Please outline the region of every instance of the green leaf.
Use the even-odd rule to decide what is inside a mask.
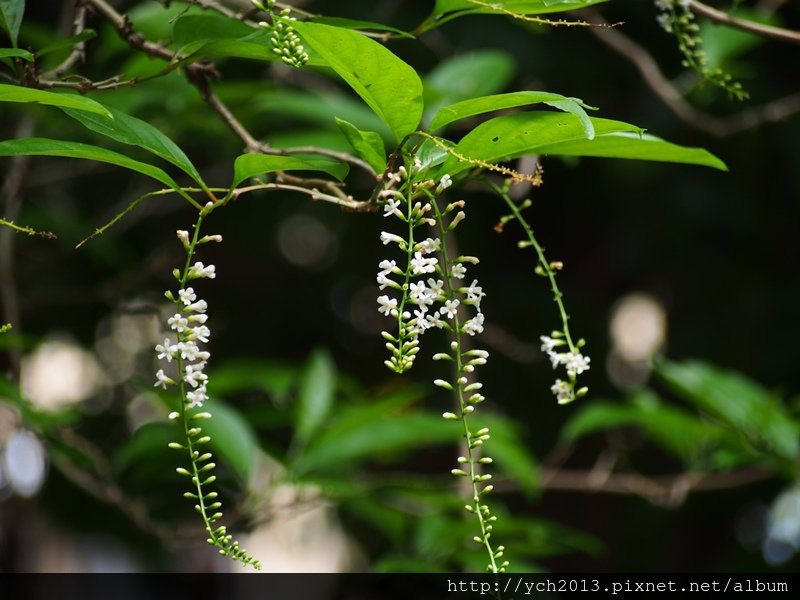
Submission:
[[[31,62],[35,59],[32,54],[26,50],[19,49],[13,48],[2,48],[0,51],[0,58],[18,57],[30,62]]]
[[[310,438],[325,421],[333,405],[336,382],[336,374],[335,367],[328,353],[324,351],[318,350],[311,357],[302,377],[297,402],[295,436],[302,443],[306,443]]]
[[[208,388],[210,393],[217,396],[251,390],[259,390],[274,396],[284,396],[289,393],[297,377],[298,368],[277,362],[240,358],[214,368],[210,375]]]
[[[17,48],[18,42],[18,35],[23,16],[25,9],[25,0],[0,0],[0,25],[8,34],[13,46]]]
[[[502,162],[527,154],[587,156],[624,158],[696,164],[726,170],[724,163],[703,149],[681,147],[652,136],[639,133],[639,128],[626,123],[604,119],[590,118],[596,133],[595,139],[588,141],[583,125],[576,119],[553,112],[527,112],[519,114],[497,117],[478,126],[463,138],[454,148],[454,153],[470,158],[492,163]],[[448,172],[452,176],[472,167],[471,163],[463,162],[451,155],[440,169],[440,175]]]
[[[90,130],[122,143],[140,147],[160,157],[181,169],[200,185],[205,186],[200,174],[182,150],[170,139],[156,128],[144,121],[126,114],[113,108],[109,109],[110,115],[106,116],[71,110],[64,108],[64,112],[81,123]]]
[[[424,31],[457,17],[472,14],[507,14],[502,11],[504,10],[523,15],[541,15],[579,9],[601,3],[607,0],[508,0],[504,1],[484,0],[473,1],[469,0],[437,0],[432,13],[417,30]]]
[[[70,108],[93,113],[110,116],[110,110],[99,103],[86,97],[77,95],[57,93],[14,85],[0,84],[0,102],[26,103],[47,105],[63,108]]]
[[[133,434],[118,450],[113,457],[111,466],[116,477],[120,476],[123,472],[139,463],[151,462],[156,459],[162,459],[170,456],[170,452],[175,453],[168,448],[168,443],[179,441],[181,433],[174,423],[154,422],[139,427]]]
[[[173,26],[173,40],[178,52],[182,53],[184,48],[192,43],[214,41],[224,39],[240,39],[258,32],[263,32],[263,30],[253,28],[239,20],[220,15],[204,14],[200,15],[186,15],[179,18]]]
[[[424,96],[426,116],[430,116],[443,106],[471,98],[493,94],[503,90],[512,78],[516,69],[514,59],[509,53],[498,50],[478,50],[448,58],[441,62],[424,77]]]
[[[349,29],[365,31],[378,31],[394,33],[401,37],[409,39],[415,39],[411,33],[402,30],[385,24],[362,20],[337,17],[323,16],[317,16],[309,19],[312,22]]]
[[[539,484],[540,476],[540,470],[539,465],[532,453],[527,447],[522,436],[515,423],[509,420],[498,417],[488,417],[484,415],[477,418],[481,426],[487,426],[490,430],[491,438],[483,448],[486,455],[491,457],[495,460],[489,467],[489,471],[499,471],[510,476],[520,487],[523,491],[529,494],[533,492]]]
[[[357,155],[368,163],[376,173],[383,173],[386,167],[386,152],[383,140],[378,133],[370,131],[362,131],[350,123],[342,119],[336,118],[336,122]]]
[[[355,31],[316,23],[292,22],[291,24],[303,38],[307,46],[317,52],[339,76],[349,84],[353,89],[393,131],[398,140],[415,130],[421,119],[423,110],[422,93],[422,84],[414,69],[400,59],[382,45]]]
[[[796,461],[800,453],[800,428],[791,418],[778,398],[751,380],[738,373],[724,371],[700,362],[689,361],[682,363],[666,363],[659,366],[656,372],[666,383],[686,400],[726,423],[737,431],[742,433],[756,445],[766,448],[783,458]]]
[[[348,165],[330,159],[306,157],[300,158],[292,156],[254,154],[245,154],[239,156],[234,162],[234,176],[232,187],[236,187],[243,181],[249,178],[275,172],[296,170],[307,171],[319,171],[327,173],[340,180],[348,173]]]
[[[296,462],[292,471],[298,474],[325,468],[347,466],[347,463],[362,461],[382,452],[396,453],[434,444],[453,443],[459,439],[459,430],[453,423],[443,420],[440,415],[424,414],[399,414],[389,418],[383,417],[345,430],[336,429],[334,434],[324,431],[312,440],[309,446]]]
[[[172,178],[159,168],[149,164],[140,162],[118,153],[98,147],[81,143],[40,138],[24,138],[0,142],[0,156],[37,155],[87,159],[117,165],[146,175],[175,190],[180,189]]]
[[[208,399],[202,408],[212,414],[212,418],[199,422],[204,434],[211,437],[211,445],[219,456],[246,482],[249,478],[258,446],[255,434],[248,423],[239,412],[228,404],[216,399]]]
[[[590,140],[594,138],[595,133],[591,120],[584,110],[586,106],[580,99],[567,97],[554,93],[530,91],[519,92],[487,96],[466,100],[440,109],[429,125],[430,130],[433,131],[453,122],[468,117],[492,111],[534,104],[543,103],[578,117],[585,131],[585,137]]]

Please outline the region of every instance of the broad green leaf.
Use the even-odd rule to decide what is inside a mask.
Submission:
[[[520,487],[525,493],[532,493],[539,484],[540,476],[540,469],[538,463],[532,453],[527,447],[518,429],[512,421],[497,417],[487,417],[483,415],[478,420],[481,425],[490,428],[491,438],[485,447],[486,454],[492,457],[494,461],[490,466],[490,471],[499,471],[510,476]]]
[[[78,121],[90,130],[125,144],[138,146],[160,157],[176,166],[185,172],[196,182],[202,186],[204,185],[200,174],[182,150],[169,138],[147,122],[114,109],[109,109],[110,116],[91,114],[68,109],[64,109],[65,113]]]
[[[297,401],[295,436],[300,442],[305,444],[309,439],[325,421],[334,403],[336,380],[336,373],[335,366],[327,352],[319,350],[313,354],[308,363],[301,380]]]
[[[35,59],[32,54],[26,50],[19,49],[13,48],[2,48],[0,51],[0,58],[18,57],[30,62],[31,62]]]
[[[507,14],[506,10],[521,15],[541,15],[579,9],[601,3],[607,0],[508,0],[504,1],[488,0],[437,0],[432,13],[418,29],[418,31],[423,31],[457,17],[470,14]]]
[[[70,108],[93,113],[110,116],[110,110],[97,102],[83,96],[68,94],[57,93],[14,85],[0,84],[0,102],[26,103],[47,105],[63,108]]]
[[[344,178],[348,171],[348,165],[336,161],[322,158],[300,158],[293,156],[254,154],[239,155],[234,164],[234,179],[232,183],[232,187],[238,186],[241,182],[249,178],[273,172],[297,170],[306,171],[319,171],[327,173],[340,180]]]
[[[173,38],[175,46],[178,52],[191,43],[213,41],[224,39],[240,39],[263,30],[254,28],[237,19],[233,19],[220,15],[208,14],[190,15],[183,16],[176,21],[173,27]]]
[[[426,118],[430,118],[442,106],[471,98],[493,94],[502,91],[511,80],[516,69],[514,58],[509,53],[498,50],[478,50],[445,59],[424,77],[424,94]]]
[[[159,460],[168,457],[177,457],[176,452],[168,448],[168,443],[180,441],[181,431],[174,423],[154,422],[139,427],[133,434],[117,451],[112,458],[111,464],[114,474],[118,477],[129,468],[143,462],[151,462],[155,459]],[[183,454],[180,458],[186,458]]]
[[[682,363],[666,363],[658,367],[657,374],[671,387],[686,400],[731,426],[737,431],[742,433],[756,445],[766,446],[774,453],[789,460],[796,461],[800,452],[800,428],[790,417],[778,398],[751,380],[738,373],[726,372],[703,363],[690,361]]]
[[[226,462],[245,482],[249,479],[258,446],[255,434],[248,423],[237,410],[222,401],[208,399],[202,408],[212,414],[212,418],[197,423],[203,428],[203,433],[211,437],[211,444],[218,456]]]
[[[593,140],[586,139],[586,133],[580,121],[569,116],[548,112],[528,112],[513,115],[497,117],[480,125],[465,136],[454,148],[454,153],[440,169],[440,174],[448,173],[452,176],[473,167],[470,163],[461,161],[455,154],[472,159],[492,163],[501,162],[528,154],[588,156],[639,159],[703,165],[725,170],[725,164],[705,150],[674,145],[653,136],[641,134],[639,128],[626,123],[604,119],[590,118],[596,134]]]
[[[386,152],[383,140],[378,133],[370,131],[362,131],[347,121],[337,118],[336,122],[342,132],[358,156],[364,160],[374,169],[376,173],[381,173],[385,170],[386,164]]]
[[[17,48],[18,42],[18,35],[23,16],[25,9],[25,0],[0,0],[0,25],[8,34],[13,46]]]
[[[323,16],[317,16],[309,19],[312,22],[355,30],[368,31],[376,31],[387,32],[396,34],[400,37],[414,39],[414,36],[410,33],[385,24],[362,20],[337,17]]]
[[[440,415],[426,414],[400,414],[389,418],[383,418],[351,428],[345,431],[338,429],[333,433],[324,431],[312,440],[309,446],[292,467],[295,474],[302,474],[310,471],[333,467],[341,468],[349,463],[362,461],[382,452],[396,453],[434,444],[455,443],[462,434],[454,424],[443,420]]]
[[[415,70],[379,43],[355,31],[316,23],[292,22],[292,26],[299,32],[308,47],[316,51],[340,77],[346,81],[353,89],[390,127],[398,140],[415,130],[421,119],[423,110],[422,93],[422,84]]]
[[[594,128],[590,119],[584,110],[586,106],[580,99],[567,97],[554,93],[530,91],[519,92],[486,96],[467,100],[441,108],[429,125],[430,130],[433,131],[455,121],[468,117],[493,111],[539,103],[543,103],[578,117],[584,127],[586,138],[590,140],[594,138]]]
[[[218,93],[225,100],[232,96],[256,116],[259,122],[265,121],[270,124],[284,124],[287,117],[336,129],[336,117],[340,118],[351,123],[360,129],[375,131],[385,140],[391,140],[393,135],[385,123],[368,107],[359,99],[349,95],[325,92],[312,93],[299,90],[277,89],[260,92],[254,95],[251,90],[244,98],[237,94],[229,93],[224,88]]]
[[[276,396],[283,396],[289,393],[297,377],[298,371],[296,367],[276,362],[251,359],[240,358],[214,368],[209,379],[208,391],[217,396],[249,390],[260,390],[268,394]]]
[[[40,138],[23,138],[0,142],[0,156],[36,155],[86,159],[117,165],[146,175],[175,190],[180,189],[174,180],[161,169],[152,165],[140,162],[118,153],[98,147],[81,143]]]
[[[626,403],[595,401],[585,407],[574,415],[562,430],[562,437],[567,441],[572,441],[589,434],[627,426],[634,426],[640,428],[659,446],[690,464],[695,460],[718,446],[732,441],[720,427],[703,420],[683,409],[662,403],[652,392],[639,392]]]

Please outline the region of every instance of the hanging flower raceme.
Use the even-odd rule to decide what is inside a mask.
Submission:
[[[211,331],[208,325],[207,302],[199,298],[193,286],[188,285],[191,281],[216,278],[216,267],[198,261],[190,265],[197,246],[209,242],[222,242],[220,235],[200,237],[199,230],[204,216],[214,208],[210,203],[202,212],[191,236],[188,231],[178,230],[177,236],[189,256],[183,271],[176,269],[172,272],[178,283],[177,293],[168,290],[165,295],[176,306],[176,312],[166,321],[174,335],[155,347],[158,360],[165,362],[167,369],[174,362],[177,367],[177,382],[161,368],[156,372],[155,386],[165,390],[177,386],[181,397],[180,410],[169,413],[169,418],[180,422],[183,429],[183,441],[168,444],[173,449],[187,452],[189,468],[179,467],[176,472],[190,479],[193,489],[183,495],[196,502],[195,508],[203,519],[208,543],[218,548],[220,553],[259,569],[261,565],[234,541],[224,526],[215,525],[223,515],[219,510],[222,505],[217,499],[217,492],[207,490],[207,486],[214,482],[212,453],[200,450],[211,441],[199,425],[201,421],[211,418],[211,413],[197,411],[208,399],[208,375],[204,373],[211,354],[203,347],[210,341]]]
[[[573,345],[570,339],[563,332],[555,331],[549,336],[539,336],[542,343],[541,350],[547,354],[554,370],[562,366],[566,369],[567,380],[556,379],[555,383],[551,386],[551,390],[556,397],[559,404],[566,404],[583,396],[588,392],[588,388],[584,387],[577,390],[575,388],[577,376],[590,369],[590,357],[581,354],[579,350],[584,344],[584,340],[579,340],[577,344]],[[559,352],[555,349],[567,347],[567,352]]]

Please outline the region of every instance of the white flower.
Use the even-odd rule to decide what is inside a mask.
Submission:
[[[211,333],[209,328],[204,325],[199,325],[189,331],[188,338],[189,341],[198,340],[206,344],[209,340],[209,337]]]
[[[186,306],[184,310],[188,312],[205,313],[208,307],[206,300],[199,300],[193,303]]]
[[[386,276],[386,272],[379,272],[376,279],[379,285],[379,289],[382,290],[389,286],[394,287],[394,282]]]
[[[551,387],[551,391],[556,395],[558,404],[566,404],[573,401],[575,398],[574,392],[570,384],[559,379],[556,379],[555,383]]]
[[[467,299],[479,309],[480,309],[480,304],[482,299],[485,295],[481,287],[477,285],[478,281],[474,279],[468,288],[464,288],[460,291],[464,292],[467,296]]]
[[[466,274],[466,269],[462,263],[456,263],[451,266],[451,276],[456,279],[463,279]]]
[[[410,284],[409,289],[409,296],[411,300],[420,305],[432,305],[435,299],[426,287],[424,282],[420,281],[419,282]]]
[[[389,298],[386,294],[377,298],[377,301],[380,305],[378,310],[385,315],[388,316],[392,313],[390,312],[397,307],[397,300],[393,298]]]
[[[443,296],[444,292],[444,282],[441,280],[436,280],[429,278],[427,282],[430,295],[435,299],[438,299]]]
[[[459,299],[455,299],[451,300],[446,300],[443,307],[439,308],[439,314],[446,315],[449,319],[453,319],[456,315],[457,309],[460,303]]]
[[[436,313],[430,313],[425,316],[426,321],[429,323],[429,327],[436,327],[441,329],[445,326],[445,322],[438,317]]]
[[[384,217],[388,217],[395,213],[398,209],[401,203],[400,201],[394,198],[389,198],[384,205]]]
[[[462,330],[466,333],[472,336],[482,333],[484,330],[483,324],[485,319],[483,313],[477,313],[473,318],[469,320],[463,325]]]
[[[551,361],[552,366],[554,369],[560,364],[565,364],[568,358],[568,354],[564,353],[557,353],[552,351],[547,353]]]
[[[206,383],[193,390],[186,391],[186,398],[188,401],[187,408],[191,409],[197,407],[202,406],[203,402],[208,398],[207,394]]]
[[[546,336],[540,336],[540,340],[542,341],[541,351],[549,354],[553,352],[555,347],[564,344],[561,340],[556,339]]]
[[[197,323],[204,324],[208,319],[208,315],[204,314],[194,314],[189,316],[187,320],[191,323]]]
[[[188,246],[190,242],[189,239],[189,235],[188,231],[184,230],[177,230],[176,234],[178,238],[184,246]]]
[[[571,353],[567,353],[565,363],[567,372],[570,377],[583,373],[585,371],[590,369],[589,363],[591,358],[585,357],[579,353],[575,354]]]
[[[205,384],[208,378],[206,374],[202,371],[205,366],[205,361],[194,365],[186,365],[184,376],[183,378],[186,383],[190,384],[193,388],[197,388],[200,384]]]
[[[424,305],[418,310],[414,310],[415,319],[415,323],[417,330],[418,334],[422,334],[429,328],[433,327],[433,323],[427,319],[427,309]]]
[[[162,389],[166,389],[167,385],[176,383],[172,379],[165,375],[163,369],[159,369],[156,374],[157,380],[153,387],[161,387]]]
[[[437,185],[437,193],[440,193],[451,186],[452,182],[451,178],[449,174],[446,174],[441,177],[438,187]]]
[[[189,269],[188,273],[188,277],[192,279],[197,278],[208,278],[212,279],[216,277],[215,266],[213,265],[204,266],[203,263],[198,261]]]
[[[157,353],[157,358],[160,359],[166,358],[167,362],[171,362],[174,356],[174,353],[178,351],[177,346],[170,344],[169,338],[165,338],[163,345],[160,344],[155,347]]]
[[[172,329],[180,333],[184,331],[188,326],[188,320],[181,313],[177,313],[168,319],[168,323]]]
[[[179,290],[179,296],[184,305],[189,305],[196,300],[196,295],[192,287],[187,288]]]
[[[412,275],[418,275],[435,272],[435,267],[437,263],[437,258],[424,258],[421,252],[415,252],[414,257],[411,261],[412,271]]]
[[[402,238],[394,234],[386,232],[381,232],[380,236],[381,242],[382,240],[383,245],[387,245],[391,242],[397,243],[403,247],[405,242]]]
[[[428,237],[427,239],[419,243],[416,247],[424,254],[428,254],[439,251],[441,246],[441,240],[438,238],[433,239]]]
[[[396,261],[392,260],[384,260],[379,263],[379,267],[382,271],[381,272],[385,275],[395,271],[397,269],[396,265]]]
[[[179,342],[176,347],[176,351],[180,353],[180,357],[185,360],[193,361],[198,358],[198,354],[200,350],[196,342],[192,341]]]

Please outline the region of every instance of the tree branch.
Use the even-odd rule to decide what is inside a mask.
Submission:
[[[723,11],[714,8],[696,0],[689,0],[689,8],[696,14],[717,23],[759,35],[777,40],[796,44],[800,44],[800,32],[763,24],[752,21],[736,18]]]
[[[722,138],[768,123],[780,121],[800,111],[800,92],[748,109],[724,118],[715,117],[695,108],[684,99],[680,91],[663,75],[657,62],[644,48],[616,29],[603,29],[591,28],[591,33],[607,46],[634,64],[647,85],[667,106],[673,113],[686,123],[715,137]],[[588,11],[597,18],[601,18],[596,12]]]

